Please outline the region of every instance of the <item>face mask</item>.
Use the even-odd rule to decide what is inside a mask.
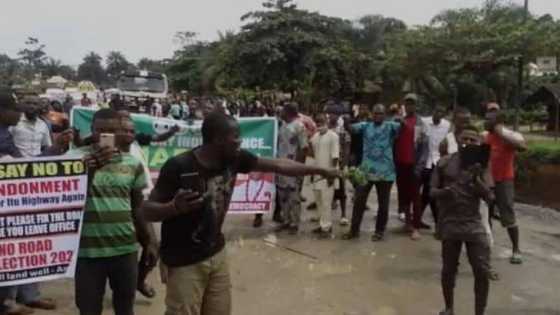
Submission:
[[[325,134],[328,130],[328,127],[326,126],[319,126],[318,128],[318,132],[321,134]]]
[[[38,111],[28,111],[30,112],[25,112],[25,117],[29,120],[33,121],[34,120],[38,117]]]

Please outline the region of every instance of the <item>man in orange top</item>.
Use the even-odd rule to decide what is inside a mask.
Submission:
[[[500,213],[501,223],[507,230],[512,243],[513,251],[510,261],[513,264],[522,264],[522,259],[521,252],[519,248],[519,232],[514,211],[514,163],[516,151],[521,151],[526,149],[526,142],[521,134],[507,129],[504,125],[505,119],[505,115],[501,112],[498,104],[494,103],[489,103],[487,107],[486,121],[485,125],[488,132],[486,136],[486,143],[491,146],[490,166],[495,185],[495,189],[496,205]]]

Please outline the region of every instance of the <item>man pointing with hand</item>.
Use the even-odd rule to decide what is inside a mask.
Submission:
[[[237,173],[264,172],[271,172],[289,176],[320,175],[330,178],[338,176],[338,170],[309,166],[290,160],[260,158],[245,150],[240,149],[241,142],[239,125],[235,119],[220,113],[212,113],[205,118],[202,127],[203,145],[168,160],[161,170],[158,181],[147,202],[143,204],[142,211],[149,221],[162,221],[161,257],[168,270],[166,305],[166,315],[227,315],[231,313],[231,283],[225,251],[225,240],[221,229],[230,201]]]

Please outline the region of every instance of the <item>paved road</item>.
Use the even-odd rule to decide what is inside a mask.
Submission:
[[[251,228],[252,216],[229,216],[225,228],[229,243],[228,247],[233,281],[234,315],[405,315],[437,314],[443,304],[439,286],[440,258],[440,246],[427,231],[422,240],[415,242],[397,231],[402,223],[392,213],[387,240],[381,243],[373,243],[368,239],[371,233],[374,211],[368,211],[364,220],[362,238],[358,241],[343,241],[338,238],[329,240],[316,240],[309,231],[315,226],[307,220],[299,236],[275,235],[269,219],[262,229]],[[560,213],[550,210],[518,204],[522,235],[522,247],[525,251],[525,263],[521,266],[509,265],[509,242],[503,228],[495,227],[496,242],[493,253],[493,265],[501,276],[501,281],[492,282],[488,314],[499,315],[560,315]],[[472,290],[473,278],[465,256],[463,254],[456,293],[457,315],[473,314],[474,300]],[[62,307],[55,312],[36,312],[36,314],[78,314],[73,305],[73,281],[56,281],[42,285],[44,295],[55,298]],[[152,273],[151,280],[157,287],[159,295],[152,301],[142,298],[137,301],[137,315],[164,314],[164,288],[160,285],[157,273]],[[264,239],[306,254],[300,254],[267,244]],[[107,294],[105,314],[110,314],[110,295]],[[338,237],[346,229],[336,226],[335,231]],[[305,219],[314,213],[305,210]],[[372,192],[371,202],[374,206],[375,196]],[[392,205],[393,213],[396,204],[393,198]]]

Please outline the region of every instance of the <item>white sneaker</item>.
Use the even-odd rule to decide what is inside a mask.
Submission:
[[[341,226],[345,226],[349,225],[349,220],[345,217],[344,217],[340,219],[340,224]]]

